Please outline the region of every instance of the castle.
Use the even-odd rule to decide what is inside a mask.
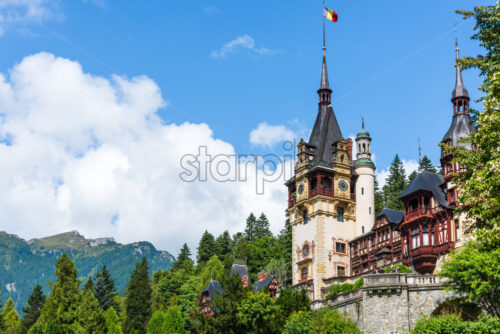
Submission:
[[[299,143],[294,176],[285,183],[288,188],[288,205],[292,230],[292,284],[294,288],[305,288],[312,301],[324,299],[331,284],[355,279],[361,275],[376,272],[388,266],[401,263],[411,267],[416,272],[422,274],[432,273],[438,269],[440,260],[452,249],[461,245],[465,215],[452,210],[457,206],[457,192],[451,180],[451,174],[460,171],[460,166],[452,162],[452,156],[442,151],[441,160],[444,176],[426,172],[419,173],[399,196],[404,204],[404,211],[384,209],[376,217],[375,206],[375,165],[371,158],[371,138],[363,123],[354,143],[343,136],[332,107],[326,60],[326,50],[323,46],[323,57],[318,112],[314,127],[307,143],[302,138]],[[453,115],[451,125],[441,141],[450,145],[459,145],[459,139],[476,130],[471,121],[469,113],[469,94],[463,83],[460,67],[456,65],[456,83],[452,95]],[[353,145],[356,145],[357,156],[353,156]],[[456,58],[459,58],[458,42],[456,48]]]

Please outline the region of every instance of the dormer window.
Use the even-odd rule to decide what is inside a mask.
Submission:
[[[304,210],[303,213],[303,220],[304,224],[307,224],[308,222],[308,215],[307,210]]]

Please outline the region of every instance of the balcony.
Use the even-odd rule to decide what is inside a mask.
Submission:
[[[404,219],[405,222],[408,222],[416,220],[424,217],[432,219],[433,218],[433,214],[436,212],[436,208],[422,207],[409,212],[405,214]]]
[[[313,189],[309,192],[309,198],[311,198],[315,196],[320,195],[332,197],[334,197],[334,190],[320,187]]]

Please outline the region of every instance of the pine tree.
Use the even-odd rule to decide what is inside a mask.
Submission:
[[[270,225],[268,220],[265,214],[261,213],[260,217],[257,220],[255,224],[255,231],[254,229],[255,238],[261,239],[267,237],[273,237],[273,236],[270,230]]]
[[[99,302],[100,307],[104,310],[106,310],[110,307],[114,307],[117,308],[117,305],[115,305],[114,298],[117,295],[114,284],[114,281],[111,275],[107,269],[105,265],[101,269],[101,271],[96,275],[95,279],[94,292],[95,296]]]
[[[222,263],[215,254],[210,260],[206,262],[201,271],[199,276],[200,278],[200,283],[197,290],[197,292],[199,295],[212,279],[213,280],[221,281],[222,277],[226,274]]]
[[[146,333],[146,326],[152,314],[152,295],[151,284],[148,272],[148,264],[146,259],[144,256],[141,262],[136,264],[136,268],[131,274],[130,280],[127,287],[125,304],[126,308],[126,317],[124,325],[124,332],[128,334],[135,330],[140,334]]]
[[[249,241],[253,241],[255,238],[255,230],[257,222],[257,220],[254,214],[252,213],[250,213],[250,214],[246,221],[245,236],[245,238]]]
[[[216,241],[217,256],[223,259],[225,255],[230,254],[231,252],[231,241],[232,243],[231,237],[228,231],[226,229],[221,235],[217,237],[215,243]]]
[[[86,282],[85,283],[83,291],[86,292],[90,290],[90,291],[94,291],[95,287],[92,277],[93,276],[89,276]]]
[[[117,314],[114,308],[113,307],[109,307],[104,313],[105,320],[106,326],[106,334],[122,334],[122,332],[119,319]]]
[[[389,168],[389,174],[386,179],[386,183],[383,188],[383,194],[385,207],[396,210],[403,210],[404,207],[402,201],[399,200],[398,197],[405,188],[407,184],[406,183],[406,177],[404,167],[402,162],[397,153],[394,159]]]
[[[106,329],[105,319],[103,314],[103,310],[99,307],[99,303],[91,290],[87,290],[83,295],[82,300],[78,309],[77,314],[78,333],[92,334],[95,333],[104,333]]]
[[[418,171],[420,172],[425,171],[433,173],[437,173],[436,167],[432,164],[431,160],[425,155],[424,155],[422,159],[419,163]]]
[[[189,248],[187,244],[185,242],[184,244],[177,259],[173,264],[170,269],[171,272],[179,270],[184,270],[190,273],[193,269],[194,264],[192,259],[191,258],[191,253]]]
[[[3,323],[6,334],[17,334],[21,329],[21,320],[17,312],[14,307],[14,303],[12,299],[13,298],[9,298],[6,303],[4,309],[0,312],[0,317],[3,318]]]
[[[207,231],[205,231],[199,243],[197,257],[197,261],[199,267],[201,265],[210,259],[216,252],[216,246],[214,236]]]
[[[3,318],[0,314],[0,331],[4,329],[4,325]],[[1,315],[1,311],[3,306],[1,297],[2,293],[2,291],[0,288],[0,313]]]
[[[39,318],[37,322],[46,327],[52,324],[54,328],[58,328],[65,333],[74,333],[74,325],[77,321],[77,311],[80,304],[81,296],[81,292],[79,288],[81,280],[77,279],[78,273],[74,263],[67,254],[63,254],[58,260],[56,264],[55,275],[57,279],[55,283],[51,283],[52,287],[51,293],[47,299],[43,307]]]
[[[418,174],[418,173],[416,170],[412,172],[408,177],[409,182],[413,181],[413,180]]]
[[[22,309],[25,315],[22,320],[22,331],[25,333],[35,324],[39,317],[44,304],[46,300],[46,296],[43,293],[41,285],[37,284],[35,287],[26,304]]]

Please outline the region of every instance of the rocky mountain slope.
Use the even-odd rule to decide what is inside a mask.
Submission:
[[[41,284],[45,294],[49,293],[49,281],[55,281],[54,267],[57,260],[64,252],[69,254],[75,262],[79,272],[79,276],[85,281],[89,275],[94,274],[100,269],[102,265],[106,265],[108,269],[113,275],[118,292],[122,293],[126,287],[131,272],[134,268],[136,261],[145,256],[148,260],[151,272],[160,269],[168,269],[175,259],[169,252],[157,250],[150,242],[140,242],[124,245],[118,243],[112,238],[87,239],[76,231],[69,232],[39,239],[27,241],[17,236],[0,231],[0,276],[1,298],[4,302],[11,296],[16,304],[16,309],[20,310],[27,300],[35,284]]]

